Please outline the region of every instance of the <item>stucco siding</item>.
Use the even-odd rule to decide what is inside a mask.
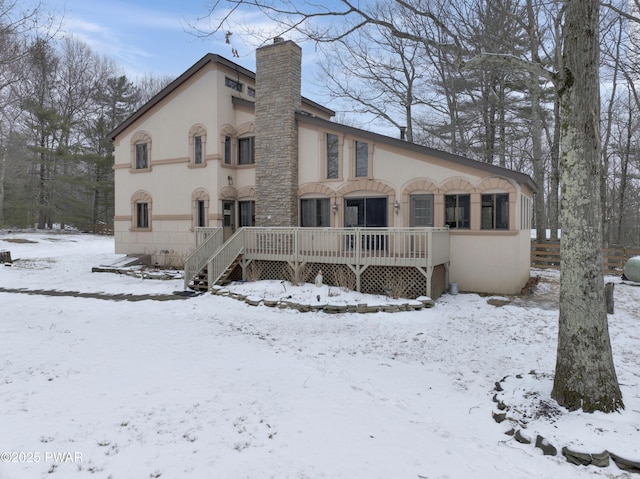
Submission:
[[[512,294],[519,294],[529,278],[529,250],[522,250],[529,245],[522,240],[530,233],[502,234],[481,233],[471,234],[459,234],[455,232],[450,232],[450,243],[451,258],[450,267],[450,282],[458,283],[459,290],[483,293]]]
[[[195,239],[190,221],[173,221],[153,220],[153,230],[148,232],[131,231],[129,221],[114,221],[115,253],[137,255],[143,254],[151,256],[151,261],[178,268],[183,266],[184,258],[195,248]]]

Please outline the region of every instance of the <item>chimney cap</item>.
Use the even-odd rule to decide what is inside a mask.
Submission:
[[[273,38],[273,43],[279,43],[284,41],[284,40],[281,36],[277,36]]]

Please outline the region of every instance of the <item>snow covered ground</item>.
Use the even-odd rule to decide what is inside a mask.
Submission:
[[[116,261],[112,238],[70,234],[0,232],[0,248],[11,251],[13,266],[0,266],[0,479],[61,478],[231,478],[432,478],[547,478],[638,477],[611,464],[605,467],[569,465],[562,455],[546,456],[532,445],[522,444],[504,433],[515,425],[531,440],[542,434],[554,447],[593,453],[609,450],[630,460],[640,460],[640,288],[615,281],[615,314],[609,317],[616,366],[626,405],[625,412],[606,415],[562,412],[549,397],[555,359],[558,272],[532,271],[541,278],[534,295],[526,298],[487,298],[473,294],[443,295],[432,309],[400,313],[330,314],[251,306],[236,300],[208,294],[189,299],[159,300],[182,288],[182,280],[152,280],[108,273],[91,273],[91,267]],[[78,293],[159,295],[141,302],[81,297]],[[497,398],[509,406],[506,422],[496,423],[495,383],[505,378]],[[73,291],[73,295],[26,294],[28,290]],[[280,294],[264,282],[252,294]],[[287,295],[295,294],[295,287],[286,284]],[[316,296],[315,285],[303,294]]]

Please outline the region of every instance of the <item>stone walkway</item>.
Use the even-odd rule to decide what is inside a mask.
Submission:
[[[172,294],[154,295],[113,294],[99,293],[92,293],[72,291],[48,290],[37,289],[33,290],[27,289],[22,289],[4,288],[0,287],[0,292],[5,293],[12,293],[34,295],[66,297],[88,298],[105,300],[120,301],[130,301],[132,302],[150,300],[157,301],[164,301],[188,299],[196,294],[186,291],[177,291]]]

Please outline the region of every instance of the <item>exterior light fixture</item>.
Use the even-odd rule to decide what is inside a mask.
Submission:
[[[228,178],[228,185],[232,186],[233,184],[233,180],[232,176],[229,175]]]
[[[338,208],[338,204],[334,202],[333,206],[332,204],[332,209],[335,215],[336,213],[337,215]]]
[[[394,207],[396,215],[399,213],[400,205],[399,201],[396,198],[394,205]]]

